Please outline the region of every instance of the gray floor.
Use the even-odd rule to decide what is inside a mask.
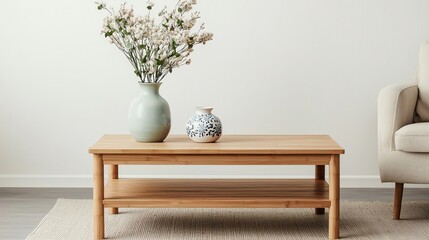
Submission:
[[[92,189],[88,188],[0,188],[0,240],[24,239],[37,226],[40,221],[48,212],[53,206],[58,198],[79,199],[90,199],[92,196]],[[364,201],[392,201],[393,195],[393,189],[357,189],[342,189],[341,196],[341,200]],[[410,200],[417,201],[429,201],[429,189],[411,189],[404,188],[404,201]]]

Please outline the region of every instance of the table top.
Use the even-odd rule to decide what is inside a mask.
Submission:
[[[135,141],[130,135],[104,135],[98,142],[89,149],[89,153],[96,154],[344,154],[344,149],[340,146],[328,135],[223,135],[216,143],[194,143],[191,139],[184,135],[172,135],[166,138],[164,142],[152,143],[143,143]]]

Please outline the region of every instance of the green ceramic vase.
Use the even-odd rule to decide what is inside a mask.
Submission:
[[[132,102],[129,109],[128,117],[129,131],[136,141],[143,142],[162,142],[167,136],[170,130],[171,126],[170,108],[168,103],[159,93],[159,89],[162,83],[140,83],[142,91],[140,95],[135,98]]]

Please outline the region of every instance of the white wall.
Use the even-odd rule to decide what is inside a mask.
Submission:
[[[160,93],[169,101],[172,113],[172,134],[184,134],[184,123],[193,114],[195,106],[210,105],[215,107],[214,113],[220,117],[224,126],[224,134],[330,134],[347,150],[342,159],[343,186],[367,187],[388,186],[379,184],[378,175],[376,121],[376,104],[378,91],[386,85],[408,81],[416,67],[419,44],[422,40],[429,39],[429,0],[269,0],[265,1],[227,0],[201,0],[198,7],[208,30],[215,34],[214,41],[203,47],[196,47],[192,64],[176,71],[165,79]],[[129,103],[140,91],[128,62],[100,33],[104,13],[97,10],[93,1],[9,0],[0,4],[0,186],[90,186],[92,163],[87,150],[103,133],[127,133],[127,112]],[[314,173],[311,167],[270,167],[147,166],[143,167],[126,167],[121,173],[129,175],[178,175],[287,176],[306,176]],[[143,10],[143,1],[129,0],[135,7]],[[113,6],[118,7],[119,1],[107,1]]]

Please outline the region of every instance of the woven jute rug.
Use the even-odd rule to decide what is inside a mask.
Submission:
[[[155,239],[159,240],[178,239],[240,239],[244,240],[253,239],[326,239],[328,235],[328,214],[322,215],[314,215],[314,209],[182,209],[172,208],[174,209],[120,209],[120,215],[111,215],[106,212],[105,222],[107,239]],[[429,239],[429,202],[403,202],[402,220],[396,221],[392,220],[392,202],[361,202],[347,201],[341,203],[341,238],[349,239]],[[72,240],[87,239],[92,239],[92,200],[77,200],[59,199],[56,204],[39,225],[26,239],[31,240],[66,239]]]

